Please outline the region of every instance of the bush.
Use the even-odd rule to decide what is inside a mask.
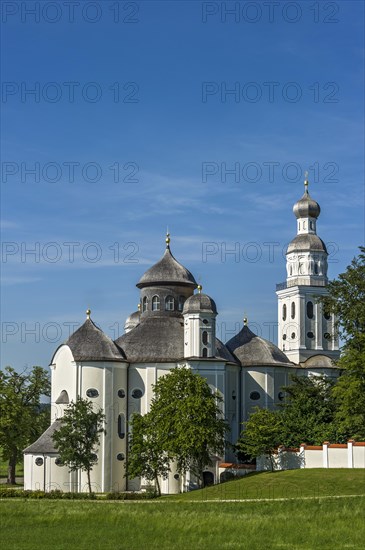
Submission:
[[[113,492],[98,496],[94,493],[89,494],[89,493],[63,492],[59,490],[54,490],[49,492],[39,491],[34,491],[10,488],[0,488],[0,499],[7,498],[39,499],[50,499],[73,500],[96,500],[97,498],[109,500],[145,500],[155,498],[155,494],[150,492],[140,493],[133,493]]]

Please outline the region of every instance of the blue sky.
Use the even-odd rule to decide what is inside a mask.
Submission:
[[[125,318],[136,309],[138,294],[135,284],[146,269],[162,256],[167,225],[171,233],[171,248],[176,258],[193,272],[218,305],[218,336],[227,341],[246,313],[253,329],[264,337],[276,340],[275,326],[277,315],[275,284],[285,279],[285,246],[295,236],[296,225],[291,206],[303,193],[304,170],[309,170],[310,193],[322,206],[317,232],[328,245],[330,278],[345,270],[364,239],[364,152],[363,131],[364,38],[362,2],[222,2],[175,1],[107,2],[81,2],[70,7],[61,2],[39,2],[36,15],[30,13],[36,2],[2,2],[2,296],[2,333],[1,366],[48,365],[55,348],[85,319],[85,310],[90,306],[93,320],[113,338],[122,333]]]

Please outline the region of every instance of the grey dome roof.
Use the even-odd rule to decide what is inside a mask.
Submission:
[[[315,234],[299,234],[292,240],[288,246],[287,254],[293,252],[302,251],[306,251],[310,250],[312,251],[327,252],[326,246],[324,242]]]
[[[169,246],[167,246],[164,254],[160,260],[145,272],[137,284],[138,289],[147,286],[152,286],[160,284],[170,284],[182,286],[187,286],[196,288],[197,284],[193,275],[175,259],[170,250]]]
[[[137,312],[134,312],[130,315],[127,318],[125,322],[125,328],[127,327],[132,328],[136,326],[140,323],[140,318],[141,314],[140,311],[135,311]]]
[[[223,359],[229,362],[237,364],[238,362],[226,346],[217,338],[215,339],[216,351],[216,357]]]
[[[71,350],[75,361],[124,361],[125,358],[121,349],[117,347],[113,341],[108,336],[104,334],[102,330],[96,326],[90,318],[88,318],[81,327],[72,334],[65,343]]]
[[[183,310],[183,314],[190,312],[206,312],[213,313],[217,314],[217,309],[214,300],[205,294],[199,293],[189,297],[184,304]]]
[[[271,342],[255,335],[245,324],[240,332],[226,343],[226,346],[234,356],[238,359],[242,366],[264,366],[268,365],[277,366],[288,366],[293,364],[291,362],[287,357],[278,347]]]
[[[300,200],[296,202],[293,208],[293,211],[297,219],[298,218],[307,217],[318,218],[320,211],[320,207],[318,203],[310,197],[308,190],[306,190]]]
[[[56,419],[52,424],[35,442],[26,448],[23,452],[26,454],[57,454],[58,452],[56,448],[52,437],[55,431],[59,430],[61,426],[61,419]]]
[[[314,355],[310,357],[305,361],[300,363],[299,366],[307,369],[310,368],[322,368],[339,369],[331,358],[327,356],[322,354],[317,354],[319,355]]]
[[[115,342],[118,346],[122,347],[128,361],[133,362],[162,362],[175,361],[184,357],[184,333],[182,316],[160,316],[147,317],[137,326],[132,330],[118,338]]]

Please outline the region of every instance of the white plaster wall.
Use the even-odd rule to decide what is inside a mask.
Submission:
[[[60,418],[62,416],[65,405],[57,405],[55,402],[63,390],[66,390],[68,394],[70,402],[76,400],[78,389],[78,368],[73,358],[70,348],[63,344],[56,352],[51,367],[51,382],[52,386],[51,393],[51,423],[53,423],[56,418]]]
[[[328,447],[328,468],[348,468],[348,452],[347,448],[334,448]]]
[[[353,448],[353,467],[356,468],[365,468],[365,446],[358,446],[354,445]]]
[[[323,452],[320,450],[307,450],[306,448],[305,453],[305,468],[322,468],[323,466]]]

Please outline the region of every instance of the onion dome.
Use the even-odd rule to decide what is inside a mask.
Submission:
[[[299,234],[292,240],[288,246],[287,250],[287,254],[292,252],[309,251],[307,250],[314,251],[323,252],[327,253],[326,245],[318,235],[312,234],[306,233],[308,234]]]
[[[231,353],[238,359],[241,365],[245,367],[254,366],[288,366],[293,364],[282,351],[273,343],[258,336],[251,331],[246,324],[245,324],[240,332],[226,343],[226,346]]]
[[[166,241],[166,249],[164,254],[160,260],[145,272],[139,281],[136,286],[139,288],[143,288],[149,286],[154,286],[162,284],[181,286],[187,286],[193,288],[197,288],[197,284],[193,275],[175,259],[170,250],[170,239],[169,234],[167,234]]]
[[[122,350],[99,328],[94,323],[90,318],[90,310],[87,310],[87,318],[83,325],[72,334],[64,344],[70,348],[75,361],[124,361],[125,357]]]
[[[315,200],[310,197],[308,190],[308,182],[306,179],[304,183],[305,185],[305,191],[302,197],[295,203],[293,207],[293,211],[297,219],[300,218],[307,218],[309,217],[314,218],[318,218],[320,211],[320,206]]]
[[[183,310],[183,314],[190,313],[196,313],[203,312],[217,314],[217,309],[214,300],[207,295],[202,293],[198,293],[190,297],[185,301]]]

